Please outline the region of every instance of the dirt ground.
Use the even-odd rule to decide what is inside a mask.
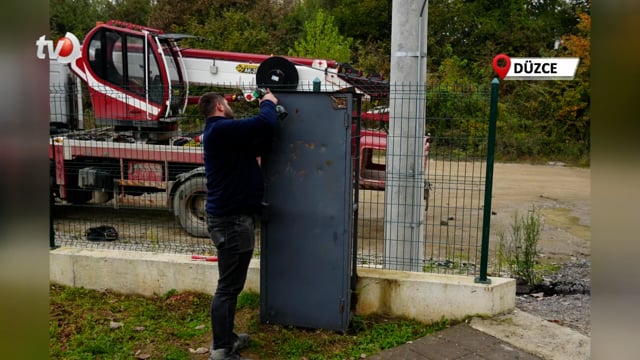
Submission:
[[[495,248],[499,232],[508,232],[516,213],[523,215],[534,207],[540,211],[544,225],[539,247],[543,257],[552,262],[561,263],[590,256],[590,169],[550,165],[507,164],[497,163],[494,167],[490,245]],[[481,235],[484,194],[484,184],[477,182],[477,176],[484,176],[484,170],[477,164],[462,166],[458,163],[431,161],[430,179],[433,184],[429,208],[425,218],[426,258],[448,258],[452,253],[450,243],[454,243],[456,252],[462,251],[468,238],[479,243]],[[115,210],[111,208],[61,208],[56,211],[56,229],[59,234],[71,235],[79,242],[86,227],[107,223],[116,227],[127,240],[120,244],[124,247],[144,247],[145,242],[154,245],[185,245],[195,243],[205,251],[212,246],[204,239],[190,237],[180,228],[172,215],[165,210],[154,210],[154,203],[163,201],[156,194],[142,197],[128,197],[132,201],[150,210]],[[384,224],[384,191],[360,190],[359,221],[359,250],[374,258],[380,258],[383,252]],[[442,226],[441,222],[451,220],[448,226]]]
[[[591,336],[590,275],[591,234],[590,169],[577,168],[548,165],[496,164],[493,192],[493,209],[496,213],[492,218],[492,233],[496,233],[501,226],[508,226],[512,221],[514,211],[525,212],[533,205],[541,211],[543,224],[543,228],[539,245],[542,260],[562,265],[559,272],[545,277],[545,282],[559,284],[567,293],[540,296],[542,293],[517,296],[516,303],[518,309],[563,326],[571,328],[586,336]],[[570,292],[576,285],[580,291],[576,293]]]
[[[535,208],[538,212],[543,225],[539,246],[541,261],[559,264],[590,256],[590,169],[569,167],[556,164],[544,165],[512,164],[498,163],[494,165],[489,242],[491,257],[495,252],[502,232],[508,238],[515,216],[522,217]],[[455,162],[430,158],[427,179],[432,185],[428,209],[424,214],[424,257],[435,261],[477,259],[481,244],[485,197],[485,184],[486,164],[482,162]],[[385,192],[372,190],[360,190],[359,209],[358,249],[364,258],[373,261],[380,261],[384,250]]]
[[[591,203],[590,196],[591,190],[590,169],[550,165],[500,164],[494,165],[494,178],[492,208],[495,214],[491,219],[491,230],[494,235],[501,229],[507,231],[513,220],[514,213],[524,214],[534,206],[540,210],[544,224],[539,245],[542,256],[552,261],[560,263],[591,256]]]

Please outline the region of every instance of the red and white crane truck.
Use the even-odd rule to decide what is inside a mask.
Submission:
[[[349,66],[329,60],[287,57],[186,48],[181,48],[177,43],[189,35],[165,34],[163,30],[112,20],[105,23],[98,23],[85,37],[81,44],[74,35],[69,33],[55,44],[41,37],[37,42],[39,57],[49,47],[52,86],[61,86],[70,90],[62,93],[51,91],[51,135],[49,153],[51,168],[51,191],[60,202],[74,204],[112,202],[117,207],[120,196],[162,192],[166,194],[164,207],[173,211],[182,227],[191,235],[207,237],[204,209],[205,195],[202,152],[200,147],[175,146],[175,139],[181,139],[179,124],[188,105],[197,103],[199,97],[190,95],[189,90],[192,85],[214,86],[232,89],[249,101],[253,100],[253,91],[259,87],[290,90],[308,90],[315,81],[325,91],[353,89],[371,98],[384,98],[388,96],[388,83],[380,78],[364,77]],[[361,172],[360,187],[384,189],[384,163],[375,164],[374,153],[386,149],[386,135],[385,131],[361,130],[359,155]],[[76,131],[83,128],[81,88],[87,88],[97,129]],[[388,121],[388,113],[362,113],[363,120]]]

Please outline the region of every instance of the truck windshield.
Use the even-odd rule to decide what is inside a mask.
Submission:
[[[111,84],[119,86],[140,97],[145,97],[147,93],[146,88],[151,88],[155,81],[161,81],[159,64],[148,43],[145,45],[144,37],[131,34],[124,34],[109,29],[105,29],[94,35],[89,44],[89,65],[98,78]],[[162,89],[160,86],[160,93],[149,91],[150,101],[158,103],[162,102]]]

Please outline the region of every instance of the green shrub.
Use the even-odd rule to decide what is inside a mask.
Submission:
[[[540,238],[542,227],[542,221],[539,212],[533,207],[526,215],[520,216],[516,211],[509,233],[499,232],[498,256],[500,263],[506,265],[511,276],[524,281],[529,285],[534,286],[540,283],[541,278],[535,268],[539,255],[538,245]]]

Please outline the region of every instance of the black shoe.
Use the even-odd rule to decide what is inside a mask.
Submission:
[[[217,350],[212,350],[212,351],[209,357],[209,360],[250,360],[240,356],[240,355],[237,351],[233,352],[228,349],[215,349]]]
[[[247,347],[250,341],[250,337],[248,334],[243,333],[239,334],[238,334],[236,339],[233,344],[231,351],[233,353],[243,349]]]

